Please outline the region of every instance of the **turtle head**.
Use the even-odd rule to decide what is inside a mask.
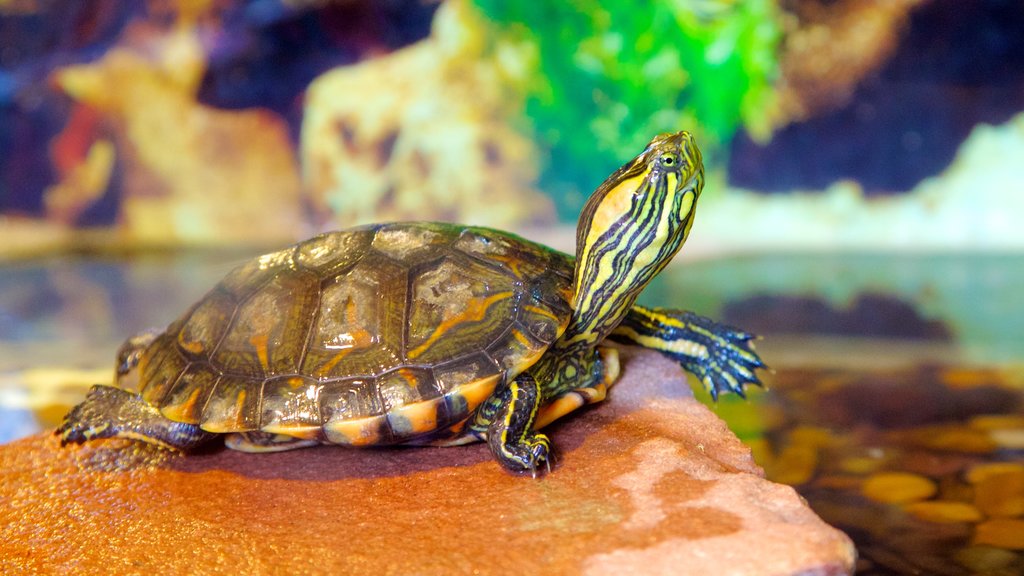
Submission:
[[[574,315],[568,330],[570,340],[598,343],[618,324],[635,301],[640,292],[680,249],[689,233],[697,200],[702,190],[704,178],[701,154],[692,135],[686,131],[655,136],[641,153],[610,176],[597,188],[584,207],[578,224],[574,281]]]

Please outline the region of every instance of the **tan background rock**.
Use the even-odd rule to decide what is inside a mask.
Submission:
[[[653,352],[641,352],[626,364],[624,377],[606,404],[571,417],[550,429],[561,456],[554,471],[540,480],[510,475],[495,463],[484,446],[364,450],[324,447],[255,456],[217,448],[185,457],[117,441],[60,449],[53,436],[36,436],[0,448],[0,522],[5,528],[1,573],[146,573],[261,574],[296,573],[443,574],[447,573],[738,574],[845,574],[852,569],[854,550],[846,536],[822,523],[791,488],[767,482],[745,448],[710,411],[694,400],[677,366]]]

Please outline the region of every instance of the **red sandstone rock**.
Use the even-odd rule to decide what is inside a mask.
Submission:
[[[694,400],[678,368],[653,352],[634,352],[609,400],[549,428],[560,455],[553,473],[538,480],[510,475],[492,460],[485,446],[361,450],[322,447],[256,456],[219,448],[184,457],[118,440],[62,449],[52,436],[36,436],[0,448],[0,526],[4,526],[0,573],[334,574],[844,574],[852,571],[855,552],[847,536],[823,523],[791,488],[766,481],[747,450],[710,411]]]

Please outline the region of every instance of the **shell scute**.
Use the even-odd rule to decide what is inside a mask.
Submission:
[[[526,330],[517,324],[513,324],[506,333],[487,348],[487,353],[498,365],[502,370],[517,373],[527,366],[533,364],[536,360],[547,348],[547,343],[537,340]]]
[[[323,384],[312,378],[292,375],[268,379],[263,386],[262,395],[260,425],[262,431],[276,433],[300,432],[307,429],[320,427],[322,422],[319,395]]]
[[[371,378],[356,378],[352,379],[333,381],[324,383],[319,393],[321,417],[322,422],[326,424],[333,422],[358,419],[369,416],[380,416],[385,412],[383,401],[377,393],[375,380]]]
[[[165,396],[160,405],[160,410],[163,415],[171,420],[193,424],[200,422],[204,408],[209,398],[216,388],[220,375],[207,364],[200,362],[193,362],[183,371],[177,381]]]
[[[232,374],[223,374],[205,406],[199,424],[202,429],[210,432],[221,433],[250,431],[260,429],[260,420],[261,386],[255,385],[251,378]]]
[[[188,316],[188,318],[177,332],[177,344],[189,357],[204,359],[208,358],[214,351],[229,326],[237,305],[237,301],[230,293],[217,287],[203,298]]]
[[[325,436],[331,443],[352,446],[367,446],[388,443],[382,436],[382,432],[388,428],[387,417],[383,415],[344,420],[333,420],[324,424],[323,431]]]
[[[564,278],[568,276],[570,283],[573,270],[570,257],[514,235],[485,228],[470,227],[463,230],[453,245],[455,249],[489,266],[494,266],[519,279],[531,280],[555,274]]]
[[[492,394],[502,379],[502,374],[496,374],[471,381],[453,390],[444,396],[450,423],[458,423],[467,417]]]
[[[510,319],[515,317],[521,287],[512,282],[508,277],[467,258],[446,257],[418,270],[411,282],[411,302],[406,337],[407,346],[406,359],[410,362],[430,364],[456,357],[498,337],[505,329]]]
[[[155,406],[159,406],[167,393],[176,382],[188,363],[179,351],[174,342],[174,337],[168,333],[164,333],[155,339],[144,352],[140,361],[140,392],[144,400]]]
[[[384,404],[377,392],[375,379],[359,378],[325,383],[320,392],[320,407],[324,436],[332,443],[357,446],[383,443],[382,432],[387,426],[387,418],[384,414]]]
[[[374,376],[401,363],[401,349],[406,286],[406,273],[403,268],[380,257],[368,256],[352,269],[324,286],[319,303],[319,313],[314,323],[300,372],[321,379],[348,378],[367,375]]]
[[[260,381],[273,375],[297,373],[305,342],[305,335],[319,305],[319,279],[311,273],[293,270],[286,274],[277,274],[239,306],[230,327],[213,356],[214,363],[226,372],[247,376]]]
[[[376,227],[365,227],[341,232],[333,232],[322,234],[298,244],[295,251],[295,260],[297,264],[316,273],[322,278],[326,278],[343,273],[355,266],[368,250],[373,240]]]
[[[219,286],[240,299],[257,289],[265,282],[283,270],[294,269],[294,257],[295,247],[293,246],[288,248],[262,255],[234,268],[221,281]]]
[[[485,353],[479,352],[465,355],[452,361],[436,366],[433,371],[437,385],[442,394],[447,394],[481,378],[497,375],[502,373],[496,362]]]
[[[451,242],[451,236],[445,233],[445,227],[427,224],[414,227],[402,224],[383,225],[377,230],[372,241],[372,249],[396,261],[403,262],[408,262],[426,259],[446,252]]]
[[[445,398],[432,399],[405,405],[388,411],[386,416],[391,442],[402,442],[416,438],[437,430],[439,422],[449,422]]]

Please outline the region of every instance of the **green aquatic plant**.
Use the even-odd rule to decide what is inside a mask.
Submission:
[[[589,190],[616,161],[648,140],[651,134],[686,128],[696,132],[712,163],[722,160],[722,150],[742,124],[756,125],[763,115],[777,65],[776,50],[780,34],[779,11],[775,0],[714,0],[654,2],[578,0],[568,1],[503,2],[496,0],[474,0],[495,29],[496,51],[502,43],[531,47],[530,52],[536,54],[535,67],[525,87],[528,127],[551,153],[541,184],[553,194],[564,219],[577,213],[584,198],[582,190]]]

